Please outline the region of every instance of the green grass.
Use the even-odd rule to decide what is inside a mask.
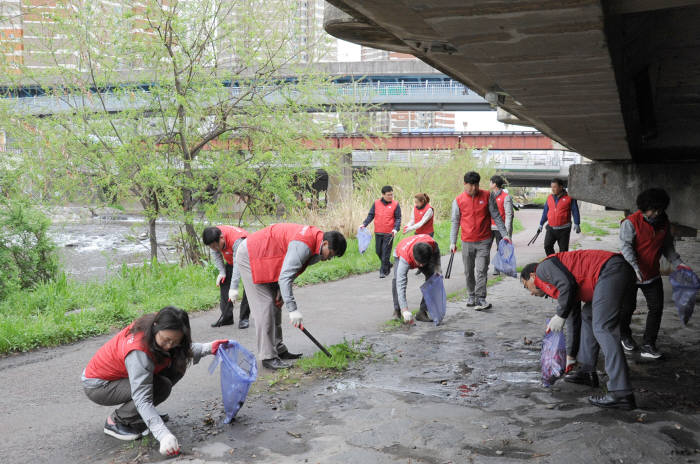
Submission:
[[[619,229],[620,223],[624,216],[622,216],[615,218],[608,217],[604,217],[593,219],[597,226],[604,227],[612,229]]]
[[[210,309],[218,300],[218,293],[214,286],[215,271],[213,267],[183,266],[155,263],[130,268],[123,266],[117,274],[103,283],[83,283],[70,280],[63,274],[56,281],[40,284],[32,291],[19,291],[11,294],[0,303],[0,353],[23,351],[43,346],[54,346],[109,332],[113,328],[123,327],[142,314],[157,311],[168,305],[174,305],[189,311]]]
[[[595,226],[587,222],[583,221],[581,224],[581,229],[583,233],[587,235],[600,236],[605,236],[609,234],[609,231],[600,227]]]
[[[549,195],[549,193],[544,193],[542,194],[538,194],[534,196],[527,199],[528,204],[544,206],[546,202]]]
[[[519,218],[515,217],[514,216],[513,223],[513,234],[523,231],[525,229],[521,222]]]
[[[353,275],[380,270],[380,261],[375,252],[375,242],[373,237],[369,247],[363,255],[358,252],[358,243],[356,238],[349,238],[345,254],[341,257],[318,263],[309,267],[295,280],[295,284],[301,286],[305,285],[338,280]],[[434,237],[438,244],[442,254],[449,254],[449,247],[450,221],[440,221],[435,224],[435,232]],[[408,236],[413,235],[412,231],[409,235],[398,233],[394,240],[394,249],[399,241]],[[460,242],[457,247],[460,248]]]
[[[373,355],[372,347],[365,345],[364,340],[360,339],[359,341],[348,341],[346,340],[342,343],[326,347],[333,357],[328,358],[322,351],[316,352],[313,357],[303,358],[296,362],[296,366],[307,372],[315,370],[332,370],[341,371],[347,369],[350,362],[365,359]]]

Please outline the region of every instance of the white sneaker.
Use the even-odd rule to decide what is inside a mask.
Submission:
[[[489,303],[483,298],[479,298],[477,303],[474,309],[478,311],[489,309],[492,305]]]

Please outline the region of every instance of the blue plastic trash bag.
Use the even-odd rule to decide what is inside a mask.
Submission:
[[[510,276],[516,276],[516,261],[513,244],[503,238],[499,243],[497,253],[494,255],[493,262],[495,270]]]
[[[688,322],[693,313],[698,290],[700,290],[700,279],[692,270],[681,268],[672,272],[670,276],[670,281],[672,288],[672,297],[677,308],[680,318],[684,325]]]
[[[357,236],[358,242],[358,247],[360,254],[363,254],[368,248],[370,244],[372,236],[371,232],[365,228],[358,228]]]
[[[440,324],[444,317],[446,312],[446,305],[447,303],[443,275],[433,274],[420,288],[427,307],[428,312],[433,321],[436,326]]]
[[[235,341],[229,340],[228,346],[221,345],[217,351],[215,358],[209,367],[209,373],[213,374],[217,366],[221,364],[220,372],[222,395],[226,417],[224,423],[230,423],[243,405],[251,385],[257,378],[257,366],[255,356]]]
[[[544,386],[548,387],[555,383],[565,372],[566,366],[566,343],[564,331],[551,331],[545,334],[542,342],[541,359],[541,365],[542,381]],[[550,322],[547,319],[547,324]]]

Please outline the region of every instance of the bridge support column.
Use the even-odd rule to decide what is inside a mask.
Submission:
[[[352,194],[353,183],[352,180],[352,152],[340,154],[337,159],[335,168],[333,172],[329,172],[328,191],[328,206],[333,206],[340,203],[344,199],[348,199]]]
[[[665,189],[670,196],[671,200],[667,213],[673,223],[700,230],[700,217],[697,200],[700,189],[700,163],[652,164],[615,164],[601,163],[571,165],[569,172],[569,193],[574,198],[596,204],[600,204],[617,209],[635,211],[637,195],[648,188],[657,187]]]

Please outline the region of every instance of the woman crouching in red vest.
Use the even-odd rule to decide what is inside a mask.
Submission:
[[[169,396],[173,385],[182,378],[190,361],[197,363],[203,356],[215,353],[220,345],[226,344],[229,340],[219,340],[204,344],[191,342],[189,318],[186,312],[168,305],[157,313],[143,315],[118,333],[98,350],[83,372],[82,381],[85,393],[95,403],[106,406],[121,405],[105,420],[104,433],[121,440],[134,440],[151,432],[160,444],[160,453],[164,455],[179,455],[179,445],[176,438],[165,425],[168,417],[159,415],[155,407]]]

